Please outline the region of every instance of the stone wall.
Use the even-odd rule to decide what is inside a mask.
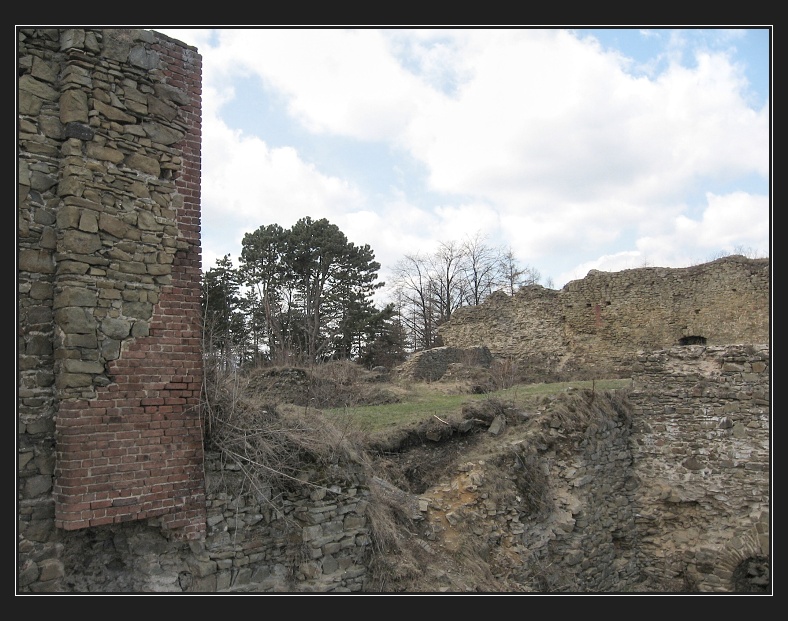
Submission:
[[[448,479],[426,491],[420,498],[427,507],[421,533],[435,552],[460,553],[467,546],[486,556],[497,573],[529,587],[554,592],[737,592],[770,588],[770,353],[768,345],[681,346],[641,354],[633,370],[632,388],[617,393],[577,390],[560,395],[537,411],[521,413],[528,422],[495,429],[502,449],[498,457],[462,463]],[[736,581],[743,568],[755,568],[759,584]]]
[[[674,579],[681,574],[703,591],[730,591],[732,576],[738,564],[750,558],[769,557],[770,492],[771,488],[770,431],[770,350],[768,345],[737,345],[724,347],[688,346],[640,354],[634,370],[630,400],[634,405],[633,453],[635,473],[643,485],[638,497],[639,550],[652,574]]]
[[[492,361],[492,355],[486,347],[477,347],[464,349],[444,346],[429,349],[414,353],[406,362],[397,367],[396,372],[400,377],[418,381],[434,381],[443,377],[451,365],[458,364],[475,367],[489,368]]]
[[[206,453],[207,533],[201,540],[181,541],[168,538],[156,520],[108,525],[65,533],[62,539],[67,572],[59,587],[66,592],[165,592],[183,593],[288,592],[356,592],[361,590],[367,573],[371,539],[366,515],[369,492],[360,473],[351,465],[336,468],[325,474],[330,481],[305,474],[301,482],[289,490],[277,489],[252,490],[237,466],[222,462],[218,454]]]
[[[606,392],[574,391],[557,396],[553,402],[525,415],[527,422],[496,430],[502,450],[498,456],[462,463],[454,476],[422,495],[428,507],[423,533],[435,549],[445,549],[447,553],[461,553],[465,546],[488,558],[493,571],[530,590],[549,592],[610,592],[636,590],[641,578],[642,558],[638,556],[636,516],[638,484],[634,477],[630,438],[633,419],[625,397]]]
[[[619,401],[603,394],[590,396],[586,393],[573,410],[554,418],[551,424],[554,441],[541,456],[547,466],[553,491],[554,510],[550,519],[541,524],[535,524],[525,533],[523,541],[527,548],[540,550],[534,543],[544,541],[540,554],[533,557],[535,567],[530,571],[538,576],[540,565],[552,568],[542,580],[553,580],[566,589],[584,592],[612,592],[636,589],[641,577],[643,558],[638,556],[636,520],[638,483],[632,468],[633,456],[631,449],[631,412]],[[572,414],[587,422],[578,429],[573,428]]]
[[[18,34],[18,347],[18,488],[21,583],[31,590],[54,590],[63,574],[61,531],[156,517],[174,536],[198,540],[205,532],[202,428],[198,410],[202,377],[199,286],[200,278],[200,188],[201,58],[194,49],[151,31],[132,29],[19,29]]]
[[[512,296],[498,291],[481,305],[461,308],[439,330],[445,345],[460,348],[487,346],[495,357],[515,360],[541,374],[570,374],[579,370],[597,375],[628,376],[639,350],[663,349],[687,342],[701,342],[711,346],[738,343],[763,343],[769,341],[770,285],[770,259],[750,259],[735,255],[687,268],[642,268],[609,273],[592,270],[584,279],[572,281],[559,291],[536,286],[525,287]]]
[[[770,561],[770,351],[768,345],[680,346],[639,355],[633,371],[633,387],[627,391],[626,408],[616,403],[590,402],[588,423],[578,430],[567,429],[566,417],[556,416],[551,424],[556,440],[540,451],[540,460],[549,470],[555,508],[548,518],[526,527],[520,539],[526,550],[539,551],[533,568],[550,567],[552,576],[565,586],[582,591],[635,591],[644,588],[672,591],[731,592],[738,588],[734,583],[737,568],[754,559],[766,567]]]

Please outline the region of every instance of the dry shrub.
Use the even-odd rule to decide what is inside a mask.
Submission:
[[[535,519],[547,516],[553,508],[553,504],[549,482],[549,474],[543,469],[542,464],[535,452],[526,450],[524,446],[522,450],[514,451],[514,465],[513,470],[515,478],[515,483],[522,498],[520,505],[521,509],[530,517]]]
[[[306,367],[278,366],[261,367],[251,370],[247,375],[249,390],[276,403],[288,403],[311,408],[330,408],[351,407],[361,405],[378,405],[398,402],[402,397],[386,387],[380,385],[377,374],[371,372],[350,361],[333,361]]]
[[[384,489],[378,486],[370,486],[370,501],[366,513],[369,522],[372,545],[371,555],[368,561],[368,580],[365,589],[370,592],[386,592],[392,590],[410,590],[402,585],[412,584],[418,581],[423,566],[414,554],[412,546],[408,545],[407,536],[412,526],[411,521],[398,509]]]
[[[593,389],[571,389],[559,395],[554,401],[553,415],[551,425],[568,432],[583,431],[613,417],[625,421],[631,420],[631,413],[627,396],[624,391],[611,391],[607,390],[597,391]]]
[[[256,376],[244,376],[236,372],[220,372],[210,368],[206,373],[203,404],[206,424],[206,443],[242,473],[244,484],[249,487],[257,498],[267,501],[278,511],[274,489],[280,493],[301,486],[317,487],[334,482],[339,470],[330,466],[341,465],[347,470],[361,471],[368,481],[376,478],[359,432],[335,424],[316,409],[277,402],[272,395],[249,386],[256,382]],[[371,574],[376,577],[377,586],[382,592],[388,583],[396,583],[418,575],[420,564],[403,544],[403,532],[408,532],[410,522],[397,503],[380,486],[370,485],[370,501],[366,510],[372,543]]]
[[[495,390],[501,390],[510,388],[517,383],[521,381],[519,363],[514,359],[510,357],[508,358],[498,358],[494,360],[490,367],[493,384]]]
[[[287,490],[294,486],[309,485],[319,487],[322,480],[320,473],[330,466],[340,463],[363,463],[364,457],[360,442],[349,428],[341,428],[322,415],[320,411],[279,403],[256,391],[249,388],[249,379],[236,372],[218,373],[210,370],[206,374],[204,406],[207,448],[219,451],[223,459],[242,471],[248,484],[260,498],[266,497],[270,489]]]
[[[524,569],[522,580],[529,585],[535,591],[541,593],[573,593],[579,590],[575,577],[563,567],[554,565],[551,561],[545,559],[536,554],[531,554],[523,565]]]
[[[370,375],[370,372],[351,360],[337,360],[335,361],[329,361],[315,366],[311,369],[314,376],[319,379],[324,380],[340,385],[348,386],[356,383],[362,380],[366,375]]]
[[[446,549],[443,545],[430,542],[416,534],[417,527],[382,498],[381,502],[372,503],[376,538],[374,553],[368,564],[368,579],[365,590],[369,592],[403,592],[407,593],[436,592],[501,591],[501,585],[492,574],[489,563],[483,557],[486,553],[478,537],[469,531],[460,534],[460,541],[455,549]]]

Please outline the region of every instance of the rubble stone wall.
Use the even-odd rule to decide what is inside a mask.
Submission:
[[[433,381],[442,378],[452,364],[460,364],[488,368],[492,361],[492,356],[489,350],[485,347],[467,348],[467,349],[448,347],[436,347],[431,349],[415,353],[404,363],[397,367],[396,372],[401,377],[419,381]]]
[[[207,530],[204,538],[186,541],[169,538],[155,519],[107,525],[63,533],[62,542],[67,571],[60,588],[68,592],[97,592],[222,593],[257,592],[359,592],[366,580],[371,544],[370,530],[366,512],[370,493],[363,477],[353,466],[338,467],[324,474],[330,481],[311,479],[305,474],[303,482],[289,490],[273,489],[253,490],[236,465],[223,462],[218,454],[206,452],[206,484]]]
[[[494,468],[490,459],[461,463],[452,477],[424,492],[428,509],[423,533],[436,551],[457,541],[459,532],[472,533],[474,541],[498,564],[498,571],[544,591],[601,592],[767,592],[771,588],[770,443],[770,351],[768,345],[694,346],[680,346],[641,354],[632,373],[632,387],[618,391],[571,390],[557,396],[531,437],[514,427],[495,430],[505,448]],[[495,476],[496,494],[482,484]],[[525,413],[526,419],[540,420],[541,410]],[[514,492],[503,494],[506,485],[517,485]]]
[[[770,259],[752,259],[733,255],[707,263],[685,268],[646,267],[611,273],[592,270],[584,279],[572,281],[560,290],[550,290],[537,285],[525,287],[512,296],[498,291],[480,305],[457,309],[450,321],[438,329],[444,344],[455,348],[488,347],[494,357],[515,360],[542,371],[568,374],[577,370],[628,377],[638,351],[668,348],[680,344],[698,342],[710,345],[769,342],[770,284]]]
[[[708,347],[698,346],[678,347],[640,354],[633,375],[633,389],[629,397],[633,405],[632,453],[635,473],[642,486],[637,498],[638,547],[651,573],[673,579],[681,575],[703,591],[728,591],[737,565],[751,558],[769,558],[769,539],[771,478],[770,443],[770,349],[768,344]]]

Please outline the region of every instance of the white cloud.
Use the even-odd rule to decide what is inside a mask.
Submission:
[[[296,150],[290,147],[271,148],[261,139],[227,127],[219,118],[210,115],[211,111],[209,107],[203,120],[202,168],[203,240],[204,252],[203,269],[211,268],[217,257],[230,252],[235,259],[240,252],[243,235],[262,226],[275,223],[287,228],[307,214],[315,219],[325,218],[335,224],[347,210],[360,208],[365,203],[361,192],[343,179],[323,174],[312,165],[301,160]],[[226,251],[214,249],[221,242],[225,243]],[[233,241],[227,245],[228,237]]]
[[[650,256],[660,265],[690,264],[704,261],[721,252],[732,252],[747,248],[759,256],[768,256],[769,220],[769,202],[767,196],[750,195],[741,191],[723,196],[707,193],[707,203],[700,220],[694,220],[684,214],[675,218],[672,229],[657,235],[645,236],[639,240],[638,245],[642,252]]]
[[[767,196],[753,195],[741,191],[722,196],[707,192],[705,206],[699,219],[694,219],[684,213],[680,206],[664,212],[668,214],[672,211],[675,215],[652,220],[653,228],[642,224],[639,228],[642,235],[635,240],[635,249],[612,254],[604,254],[593,260],[584,262],[563,273],[556,279],[561,286],[570,280],[583,278],[589,270],[616,271],[646,266],[683,267],[704,262],[723,254],[742,253],[752,256],[763,257],[769,256],[769,201]]]
[[[619,56],[605,53],[560,31],[535,32],[507,31],[507,36],[492,36],[481,52],[471,48],[465,61],[475,72],[457,99],[437,99],[411,124],[408,135],[411,152],[428,166],[431,182],[437,190],[492,197],[506,204],[514,193],[527,198],[532,193],[548,193],[565,200],[566,195],[594,199],[615,192],[629,195],[632,200],[653,199],[679,192],[701,176],[717,174],[721,168],[729,174],[766,173],[768,165],[768,111],[753,112],[739,94],[744,85],[742,77],[724,56],[701,55],[695,70],[675,66],[654,81],[624,73]],[[528,209],[528,200],[521,201],[520,209]]]
[[[391,53],[384,35],[376,30],[300,29],[274,29],[260,31],[241,29],[220,31],[221,52],[214,60],[214,71],[223,75],[238,73],[257,75],[268,87],[287,97],[289,113],[311,132],[326,132],[367,140],[394,139],[414,112],[415,104],[424,96],[416,91],[423,90],[418,79],[403,69]]]
[[[595,269],[600,271],[613,272],[641,267],[649,265],[648,260],[639,251],[627,251],[609,255],[603,255],[594,260],[581,263],[571,270],[560,274],[556,280],[555,286],[561,288],[567,283],[573,280],[583,279],[587,275],[590,270]]]
[[[203,196],[206,249],[218,244],[218,230],[234,230],[233,252],[240,251],[240,230],[274,222],[287,226],[303,215],[329,218],[355,243],[370,243],[384,269],[407,253],[432,251],[438,241],[457,240],[481,232],[514,249],[519,258],[561,283],[589,269],[624,269],[645,264],[675,266],[703,260],[708,254],[743,245],[768,251],[769,207],[767,197],[736,190],[737,180],[769,179],[769,108],[752,109],[743,67],[729,54],[695,47],[686,32],[651,31],[665,45],[646,71],[618,51],[604,51],[596,41],[556,29],[368,30],[229,29],[210,34],[189,30],[193,39],[204,56]],[[290,115],[309,133],[347,137],[408,154],[420,164],[433,196],[392,171],[397,187],[381,189],[374,196],[304,160],[296,142],[285,148],[272,148],[263,137],[231,130],[221,121],[222,105],[234,98],[233,81],[236,76],[257,76],[276,100],[285,102]],[[721,38],[741,35],[719,32]]]

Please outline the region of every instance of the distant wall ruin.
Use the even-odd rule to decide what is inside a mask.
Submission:
[[[652,350],[693,343],[716,345],[769,342],[770,296],[770,260],[733,255],[707,263],[685,268],[646,267],[610,273],[593,270],[583,279],[569,282],[561,291],[550,290],[537,285],[525,287],[512,296],[498,291],[480,305],[457,309],[449,322],[439,328],[445,346],[464,348],[487,346],[495,357],[530,363],[544,373],[561,373],[579,369],[628,376],[640,350]]]
[[[444,377],[451,365],[458,364],[488,368],[494,359],[487,347],[460,348],[443,346],[421,351],[414,354],[404,363],[397,367],[396,371],[401,377],[419,381],[434,381]]]

